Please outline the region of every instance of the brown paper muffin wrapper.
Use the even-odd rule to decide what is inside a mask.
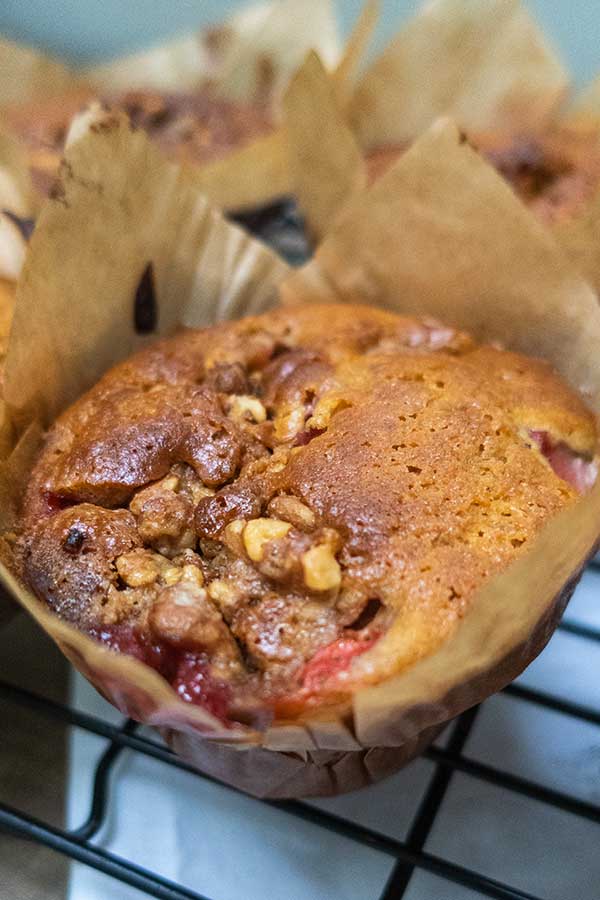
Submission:
[[[352,38],[345,53],[341,51],[333,0],[308,0],[299,6],[295,0],[268,0],[247,7],[222,23],[156,47],[97,66],[75,70],[37,51],[0,39],[0,107],[44,99],[66,93],[83,98],[87,90],[103,94],[140,88],[167,91],[188,91],[207,85],[219,96],[242,102],[255,102],[270,108],[277,121],[281,97],[292,75],[309,49],[315,48],[331,70],[339,63],[349,75],[363,46],[356,38]],[[235,212],[266,204],[291,192],[285,136],[278,131],[197,169],[203,189],[215,205]]]
[[[4,128],[0,127],[0,209],[9,211],[21,218],[27,218],[33,216],[38,206],[30,176],[27,160],[27,156],[20,142]]]
[[[287,129],[280,124],[272,133],[231,154],[225,159],[214,161],[194,171],[198,185],[213,204],[224,210],[242,211],[258,207],[276,199],[293,193],[299,169],[292,169],[296,156],[289,151],[290,140],[301,148],[304,136],[294,134],[290,136]],[[309,58],[316,54],[323,68],[330,73],[337,102],[344,104],[351,95],[358,70],[368,48],[377,20],[379,8],[378,0],[367,0],[359,17],[340,54],[333,40],[323,41],[329,29],[320,34],[320,21],[324,24],[332,19],[331,10],[318,0],[317,4],[319,15],[313,20],[312,27],[315,35],[319,34],[319,43],[306,41],[305,47],[318,47],[308,51]],[[296,70],[304,61],[305,53],[295,52],[288,60],[285,84],[276,93],[278,118],[280,118],[286,92]],[[288,62],[293,58],[296,65],[292,68]],[[311,11],[303,8],[302,16]]]
[[[566,95],[570,80],[567,72],[547,40],[519,0],[428,0],[363,74],[349,104],[348,118],[362,148],[414,140],[440,115],[449,115],[468,131],[530,131],[544,128]]]
[[[589,202],[581,215],[561,223],[555,228],[555,235],[572,262],[588,279],[600,297],[600,188]],[[577,130],[597,134],[600,142],[600,76],[598,76],[574,98],[572,103],[565,112],[563,120],[567,127]]]
[[[26,156],[18,142],[10,135],[0,130],[0,369],[3,363],[14,306],[17,281],[24,261],[27,244],[27,228],[38,207],[31,183]],[[18,608],[4,593],[0,593],[0,627],[7,622]],[[0,59],[2,54],[2,46],[0,42]]]
[[[569,100],[570,76],[541,31],[518,0],[434,0],[425,4],[365,71],[349,97],[331,96],[324,68],[318,73],[314,59],[307,61],[291,83],[284,105],[288,130],[294,139],[290,141],[290,167],[297,196],[313,237],[318,240],[329,231],[345,201],[366,182],[364,152],[377,148],[411,143],[440,114],[449,115],[471,135],[491,134],[528,137],[552,128],[582,131],[600,139],[600,78]],[[576,265],[600,294],[600,186],[583,210],[569,221],[552,226],[556,237]],[[310,96],[318,91],[320,97],[329,93],[328,101],[310,105]]]
[[[22,45],[0,37],[0,107],[53,96],[70,89],[78,77],[73,69],[63,62],[34,48]]]
[[[3,356],[14,302],[15,284],[21,270],[25,254],[27,241],[25,225],[34,216],[38,206],[31,182],[26,154],[16,138],[0,128],[0,361]]]
[[[60,194],[42,209],[22,275],[4,375],[7,421],[2,435],[15,449],[5,454],[0,473],[0,527],[10,531],[43,427],[112,365],[142,343],[133,326],[133,302],[142,273],[153,266],[159,334],[170,334],[180,325],[197,326],[299,300],[357,300],[407,312],[432,314],[470,330],[480,339],[496,338],[517,349],[547,357],[596,410],[600,408],[600,311],[590,287],[574,272],[549,233],[530,217],[492,168],[463,143],[453,125],[441,121],[367,194],[351,204],[310,265],[293,273],[279,258],[213,212],[188,174],[162,160],[142,132],[131,132],[124,119],[115,115],[69,148]],[[107,650],[53,615],[3,565],[2,582],[58,644],[70,660],[121,711],[162,730],[172,747],[200,768],[255,795],[277,797],[338,793],[371,782],[404,764],[452,717],[513,679],[545,645],[600,532],[600,481],[593,491],[552,521],[521,559],[481,591],[460,627],[441,649],[408,670],[377,685],[358,689],[349,702],[288,721],[275,721],[264,733],[239,725],[227,727],[199,707],[183,703],[159,675],[132,658]]]

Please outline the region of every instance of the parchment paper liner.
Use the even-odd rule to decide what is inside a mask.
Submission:
[[[0,360],[2,359],[14,302],[15,283],[20,273],[26,249],[26,238],[15,216],[21,219],[30,219],[35,215],[38,205],[31,182],[26,154],[20,144],[12,135],[0,129]]]
[[[531,131],[544,128],[566,95],[570,78],[554,50],[519,0],[427,0],[364,73],[350,101],[347,115],[362,148],[414,140],[440,115],[449,115],[468,131]]]
[[[425,4],[362,75],[354,91],[344,99],[330,96],[326,103],[306,105],[312,93],[326,94],[323,70],[319,76],[314,58],[310,58],[292,82],[285,103],[288,130],[297,138],[289,143],[295,191],[315,240],[326,234],[341,209],[340,198],[346,199],[365,182],[364,153],[374,148],[411,142],[440,114],[451,115],[469,134],[490,133],[528,136],[554,127],[572,129],[600,136],[600,77],[566,104],[571,78],[540,30],[518,0],[434,0]],[[568,222],[555,226],[555,234],[568,254],[600,294],[600,188],[582,212]]]
[[[27,475],[41,426],[97,379],[98,375],[141,343],[132,328],[132,299],[141,274],[149,261],[154,265],[160,333],[170,333],[179,324],[196,325],[270,307],[277,299],[277,285],[285,302],[334,297],[441,315],[484,338],[493,335],[516,347],[546,355],[597,409],[600,396],[600,313],[592,290],[574,273],[549,234],[522,207],[496,173],[460,140],[453,125],[441,122],[402,159],[371,192],[351,207],[308,267],[293,273],[273,254],[212,212],[187,174],[162,161],[142,133],[131,133],[122,118],[115,117],[69,148],[61,195],[43,208],[21,281],[5,372],[5,394],[14,428],[22,437],[0,473],[2,527],[10,529],[16,497]],[[109,652],[51,614],[2,568],[2,580],[79,669],[124,712],[162,729],[169,742],[192,763],[256,795],[276,797],[334,793],[370,782],[400,766],[428,740],[444,722],[513,678],[544,645],[598,536],[600,486],[549,524],[526,557],[480,592],[471,613],[441,650],[405,673],[355,693],[351,703],[291,722],[276,722],[263,734],[240,727],[227,729],[200,708],[180,703],[161,677],[133,659]],[[403,217],[411,240],[391,225]]]
[[[80,93],[85,86],[102,93],[140,88],[152,88],[168,91],[189,90],[207,84],[218,94],[234,100],[256,101],[271,107],[276,118],[281,96],[292,74],[301,62],[308,49],[314,47],[329,67],[342,66],[344,75],[349,78],[361,48],[360,41],[351,40],[345,52],[341,52],[333,0],[306,0],[301,5],[294,0],[270,0],[246,7],[220,24],[103,65],[74,70],[35,50],[0,40],[0,107],[19,102],[28,102],[71,91]],[[279,130],[198,169],[200,183],[215,205],[235,211],[265,204],[290,192],[291,185],[287,163],[287,148],[284,134]]]
[[[75,71],[64,62],[57,59],[32,47],[28,47],[0,37],[0,107],[56,95],[70,89],[78,79]]]
[[[84,87],[101,92],[127,90],[135,87],[162,90],[188,90],[208,82],[216,93],[232,99],[245,100],[259,99],[269,104],[277,117],[281,98],[289,80],[309,47],[314,47],[330,70],[340,98],[350,96],[357,70],[376,24],[378,2],[368,0],[341,52],[332,0],[311,0],[299,7],[295,0],[259,3],[242,10],[223,24],[102,65],[76,71],[61,67],[59,79],[51,77],[56,63],[37,51],[10,43],[0,44],[0,68],[7,81],[28,60],[33,72],[21,89],[18,99],[25,102],[70,90],[80,95]],[[287,137],[282,127],[276,127],[273,132],[219,159],[194,169],[198,184],[215,205],[227,210],[240,211],[267,204],[292,192]],[[47,84],[36,74],[46,67],[50,74]],[[5,103],[0,92],[0,107]]]
[[[38,205],[31,183],[26,155],[19,143],[9,134],[0,129],[0,373],[2,366],[12,319],[17,279],[21,270],[26,251],[26,238],[18,219],[30,219],[35,215]],[[0,627],[7,622],[18,608],[4,594],[0,592]],[[0,408],[0,433],[2,429],[3,412]],[[0,43],[0,57],[3,48]],[[4,440],[4,450],[8,446]]]

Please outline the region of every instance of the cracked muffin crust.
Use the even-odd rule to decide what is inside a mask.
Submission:
[[[106,108],[126,112],[133,125],[147,132],[169,158],[177,162],[203,164],[221,158],[273,129],[273,121],[264,103],[240,103],[220,98],[209,88],[200,88],[194,92],[165,93],[154,90],[139,90],[103,96],[99,99]],[[81,89],[41,102],[16,106],[5,110],[5,119],[9,126],[28,146],[32,175],[37,188],[43,193],[49,193],[57,173],[71,119],[91,101],[98,98],[89,89]]]
[[[510,184],[521,199],[544,223],[551,224],[566,220],[580,213],[600,186],[600,145],[596,136],[574,130],[558,129],[539,136],[506,136],[490,134],[471,136],[472,143]],[[369,181],[376,181],[409,146],[403,145],[376,148],[367,155],[367,168]]]
[[[184,700],[204,706],[222,719],[264,725],[274,717],[293,718],[317,706],[346,700],[359,685],[382,679],[416,662],[451,636],[483,582],[523,552],[543,524],[590,487],[596,475],[594,416],[547,364],[490,346],[478,346],[469,336],[429,319],[407,318],[364,306],[334,305],[292,307],[159,341],[112,369],[51,427],[28,484],[15,553],[22,578],[57,614],[115,650],[132,654],[158,670]]]

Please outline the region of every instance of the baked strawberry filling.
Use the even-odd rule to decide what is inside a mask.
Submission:
[[[211,675],[210,663],[206,658],[200,659],[197,654],[185,653],[179,658],[176,671],[171,683],[178,696],[183,700],[200,706],[225,723],[230,715],[233,692],[230,684],[216,679]]]
[[[596,463],[577,453],[564,442],[555,442],[547,431],[535,430],[530,430],[529,435],[558,477],[567,482],[580,494],[586,494],[594,485],[598,472]]]
[[[110,649],[131,656],[158,671],[168,679],[175,668],[172,651],[167,645],[150,641],[148,635],[142,632],[130,623],[119,623],[121,624],[96,628],[91,628],[89,632],[90,636],[106,645]]]
[[[152,641],[147,633],[130,624],[123,623],[98,629],[91,628],[89,632],[91,637],[101,642],[110,649],[133,657],[154,669],[168,681],[182,700],[200,706],[226,724],[229,717],[232,692],[230,685],[213,677],[210,670],[210,664],[205,654],[180,651],[164,642]]]
[[[209,658],[204,654],[180,650],[163,642],[152,641],[146,633],[131,625],[123,624],[90,629],[89,635],[112,650],[132,657],[154,669],[168,681],[182,700],[201,707],[225,723],[236,720],[236,707],[239,703],[231,684],[213,677]],[[299,678],[300,687],[296,694],[278,699],[276,705],[282,708],[286,705],[301,703],[311,696],[320,693],[324,688],[335,689],[335,678],[348,671],[354,659],[374,646],[380,635],[365,638],[355,635],[351,637],[341,637],[320,649],[304,667]]]
[[[367,640],[351,639],[342,637],[317,652],[304,668],[301,678],[301,691],[308,694],[320,691],[325,684],[348,670],[353,660],[371,648],[377,642],[377,636]]]

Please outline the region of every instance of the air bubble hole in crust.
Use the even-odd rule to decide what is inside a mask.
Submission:
[[[135,331],[141,335],[151,334],[156,331],[158,320],[158,310],[155,286],[153,265],[151,262],[146,265],[139,282],[135,293],[133,318]]]

